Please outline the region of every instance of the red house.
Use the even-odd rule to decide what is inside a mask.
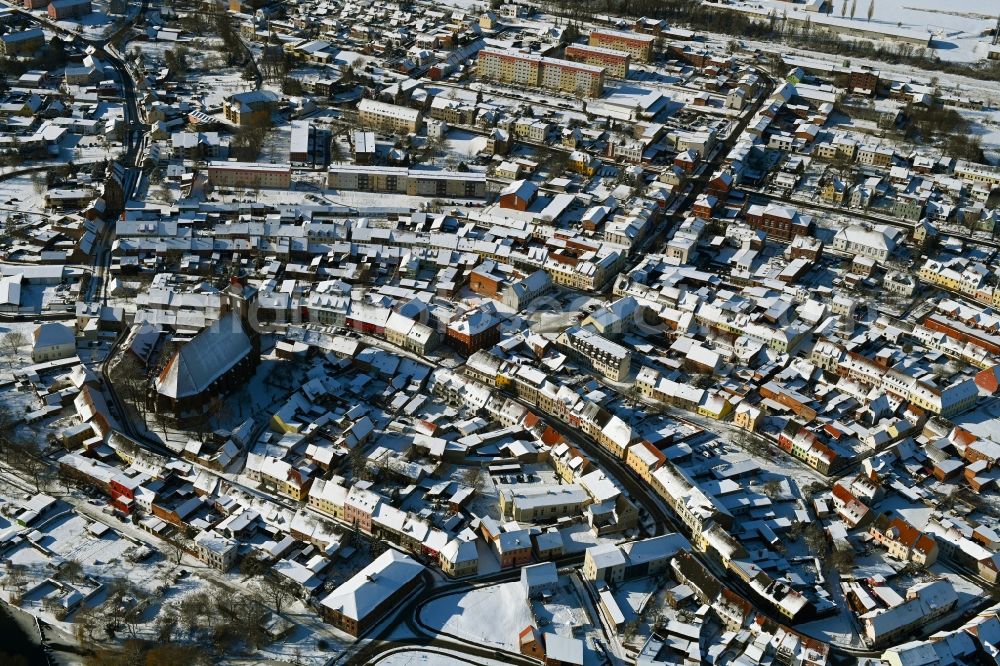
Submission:
[[[726,197],[730,191],[734,181],[732,173],[728,171],[718,171],[707,184],[707,189],[708,193],[720,198]]]
[[[117,474],[110,482],[109,487],[111,498],[111,502],[114,507],[126,514],[130,514],[134,504],[136,490],[141,486],[145,479],[141,475],[133,478],[125,476],[124,474]]]
[[[448,341],[461,353],[468,356],[479,350],[490,348],[499,341],[500,333],[500,320],[487,311],[477,310],[448,325],[446,333]]]
[[[692,209],[693,214],[697,217],[703,219],[712,219],[714,209],[718,201],[715,196],[702,193],[697,199]]]
[[[697,152],[692,149],[689,149],[678,154],[675,158],[673,164],[688,173],[690,173],[694,171],[699,163],[699,158]]]
[[[537,198],[538,186],[531,182],[526,180],[518,180],[511,183],[500,193],[500,207],[510,209],[522,211],[526,210]]]

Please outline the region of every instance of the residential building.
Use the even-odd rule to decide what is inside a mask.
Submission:
[[[581,62],[595,66],[604,67],[607,76],[624,79],[628,77],[631,55],[626,52],[604,47],[579,44],[570,44],[564,51],[565,58],[570,61]]]
[[[291,189],[291,167],[287,165],[271,164],[252,162],[237,162],[210,162],[207,169],[208,182],[214,187],[221,187],[255,189]]]
[[[74,330],[65,325],[60,323],[42,323],[33,331],[33,341],[31,355],[33,362],[40,363],[69,358],[76,356],[76,340]]]
[[[320,601],[321,610],[325,620],[352,636],[359,637],[380,621],[392,608],[420,585],[425,567],[403,553],[390,548]]]
[[[90,0],[53,0],[48,6],[48,14],[50,19],[57,20],[71,19],[86,16],[92,13],[92,8]]]
[[[218,534],[212,530],[200,532],[192,541],[195,553],[199,560],[220,571],[226,572],[235,564],[238,554],[236,542]]]
[[[12,57],[32,54],[45,44],[44,35],[42,30],[37,28],[0,35],[0,56],[8,57]]]
[[[358,118],[362,126],[378,130],[400,134],[413,133],[419,132],[422,126],[422,114],[419,110],[366,98],[361,101],[358,106]]]
[[[223,102],[223,110],[226,120],[238,126],[253,127],[268,127],[271,122],[271,114],[276,110],[279,100],[278,94],[268,90],[255,90],[233,94]]]
[[[591,330],[586,328],[573,326],[560,334],[557,342],[581,360],[585,361],[594,369],[613,381],[624,381],[629,375],[632,355],[629,350]]]
[[[468,171],[464,172],[419,168],[341,164],[330,165],[327,178],[327,186],[331,189],[408,194],[412,196],[467,198],[483,198],[486,194],[486,173],[479,171]]]
[[[477,62],[477,73],[481,79],[525,86],[535,88],[543,88],[590,97],[599,97],[603,91],[605,68],[582,63],[545,57],[532,53],[510,49],[504,50],[487,47],[479,52]]]
[[[650,62],[652,58],[655,36],[640,33],[612,30],[599,29],[591,32],[589,36],[589,45],[622,51],[627,53],[637,60],[646,63]]]

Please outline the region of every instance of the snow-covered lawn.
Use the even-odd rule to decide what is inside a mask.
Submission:
[[[38,545],[43,546],[65,560],[74,560],[80,563],[88,573],[91,566],[98,567],[93,573],[99,573],[101,567],[106,567],[109,563],[121,561],[127,552],[137,545],[111,530],[100,538],[88,532],[88,528],[92,523],[76,513],[70,513],[53,521],[45,526],[43,538],[38,541]]]
[[[806,11],[799,5],[781,0],[756,0],[742,3],[750,12],[765,16],[771,11],[804,21],[808,15],[816,28],[824,23],[867,31],[903,32],[917,36],[927,36],[930,41],[930,49],[942,59],[967,62],[982,60],[986,57],[989,41],[985,33],[996,25],[997,5],[995,0],[966,0],[948,5],[932,0],[833,0],[833,11],[829,16]],[[855,6],[854,18],[851,17],[851,6]],[[872,19],[868,19],[869,5],[872,11]]]
[[[461,158],[474,157],[480,153],[485,149],[487,141],[487,137],[463,130],[452,130],[447,135],[447,144],[451,153]]]
[[[421,620],[430,627],[472,642],[516,652],[518,648],[517,636],[519,632],[533,621],[523,589],[518,581],[475,589],[466,593],[446,596],[435,600],[420,609]]]

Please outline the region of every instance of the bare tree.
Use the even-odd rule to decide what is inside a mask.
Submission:
[[[471,488],[477,493],[481,492],[483,485],[483,478],[481,468],[474,466],[465,470],[462,475],[462,483]]]
[[[32,188],[36,195],[42,195],[47,189],[47,184],[43,174],[36,172],[31,175]]]
[[[27,343],[27,338],[24,333],[18,330],[11,330],[0,337],[0,353],[2,353],[8,365],[12,365],[20,353],[21,348]]]
[[[764,484],[762,489],[764,494],[773,501],[781,497],[782,490],[781,489],[781,482],[775,479],[771,479]]]
[[[178,541],[172,541],[170,551],[170,560],[176,564],[180,564],[186,551]]]
[[[84,645],[86,645],[94,641],[96,631],[98,627],[98,619],[94,608],[89,606],[83,606],[76,611],[73,619],[75,626],[75,634],[78,641]]]
[[[72,582],[77,582],[83,578],[83,567],[78,561],[71,559],[64,561],[59,568],[58,574],[60,578]]]
[[[269,570],[269,567],[264,559],[252,552],[244,556],[239,563],[239,569],[245,580],[255,578],[261,576]]]
[[[132,404],[144,419],[148,410],[146,402],[148,385],[145,365],[133,354],[127,351],[120,358],[114,369],[115,388],[125,401]]]
[[[170,606],[161,610],[154,623],[154,627],[157,634],[157,642],[161,644],[165,644],[171,641],[179,623],[179,617],[175,611]]]
[[[12,564],[8,567],[4,580],[4,587],[8,589],[13,589],[19,592],[23,589],[27,582],[27,570],[25,566],[20,564]]]
[[[254,586],[255,592],[260,600],[274,608],[275,612],[280,614],[284,606],[292,601],[295,597],[291,586],[285,581],[277,577],[277,575],[266,575],[257,580]]]

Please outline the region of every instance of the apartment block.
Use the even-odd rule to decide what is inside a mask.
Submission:
[[[486,177],[484,172],[462,172],[426,169],[409,169],[405,167],[396,167],[337,164],[330,167],[327,180],[329,189],[394,193],[404,193],[415,196],[478,198],[486,197]]]
[[[291,168],[287,165],[282,165],[244,162],[210,162],[208,168],[208,177],[210,184],[216,187],[234,187],[257,188],[288,189],[291,185]]]
[[[615,381],[622,381],[628,376],[631,362],[631,352],[627,349],[588,329],[577,327],[571,327],[559,336],[558,343],[570,350],[579,358],[588,361],[593,368],[605,376]]]
[[[590,33],[589,40],[589,46],[603,47],[625,52],[641,62],[650,62],[652,58],[653,45],[655,41],[654,37],[650,35],[624,31],[608,30],[596,30]]]
[[[603,47],[577,44],[572,44],[566,47],[564,54],[566,59],[575,62],[580,62],[595,66],[604,67],[607,75],[617,78],[627,78],[632,56],[628,52]]]
[[[359,121],[363,126],[385,131],[401,133],[413,133],[418,132],[422,126],[422,115],[420,111],[407,107],[391,104],[369,99],[364,99],[359,103],[358,110]]]
[[[537,88],[543,88],[592,97],[599,97],[603,89],[605,71],[603,67],[546,57],[521,51],[487,48],[480,51],[478,59],[478,71],[480,78],[495,81]]]

